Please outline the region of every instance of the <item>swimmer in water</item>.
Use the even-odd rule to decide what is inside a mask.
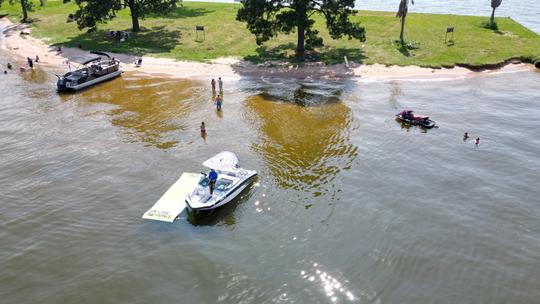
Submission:
[[[205,134],[206,132],[205,124],[203,121],[200,126],[200,130],[201,134]]]
[[[465,132],[463,136],[463,141],[466,141],[469,137],[468,132]]]
[[[475,141],[475,145],[478,146],[480,142],[480,138],[478,136]]]

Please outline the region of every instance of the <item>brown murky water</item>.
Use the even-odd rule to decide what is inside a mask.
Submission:
[[[266,79],[225,79],[224,110],[216,113],[206,81],[123,77],[75,95],[56,95],[52,72],[37,69],[34,73],[1,75],[2,103],[0,110],[0,292],[3,303],[419,303],[536,303],[540,297],[540,217],[539,189],[540,73],[521,73],[454,81],[342,82]],[[184,171],[199,172],[201,162],[222,149],[237,152],[243,167],[259,171],[258,183],[212,217],[190,222],[183,216],[173,224],[145,221],[140,217]],[[427,131],[403,127],[394,120],[394,114],[404,107],[431,115],[442,127]],[[461,139],[464,131],[482,138],[479,146]],[[197,128],[202,120],[207,124],[208,136],[202,139]]]

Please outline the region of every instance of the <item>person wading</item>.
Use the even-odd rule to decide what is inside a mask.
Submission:
[[[216,89],[216,83],[215,79],[212,79],[211,82],[212,91],[215,95]]]

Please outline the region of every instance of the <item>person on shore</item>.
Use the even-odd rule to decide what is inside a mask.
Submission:
[[[463,141],[466,141],[469,137],[468,132],[465,132],[463,136]]]
[[[38,55],[36,55],[35,58],[35,62],[38,63],[39,61],[40,60]]]
[[[11,62],[10,64],[9,61],[7,64],[7,68],[11,70],[12,68]]]
[[[28,57],[27,58],[28,65],[30,69],[33,69],[33,62],[32,58]]]
[[[200,130],[201,134],[206,134],[206,131],[205,124],[203,121],[200,126]]]
[[[216,98],[216,107],[217,111],[221,111],[222,104],[223,100],[221,96],[222,95],[218,95]]]
[[[223,83],[221,77],[218,78],[219,91],[222,92],[223,92]]]
[[[143,60],[141,56],[137,61],[136,64],[137,68],[138,67],[142,66],[142,62]]]
[[[215,79],[212,79],[211,81],[211,85],[213,94],[215,94],[216,88],[216,83]]]
[[[216,183],[218,178],[218,173],[213,169],[211,169],[208,176],[209,180],[210,195],[211,194],[212,194],[215,188]]]
[[[478,136],[475,141],[475,145],[478,146],[480,142],[480,138]]]

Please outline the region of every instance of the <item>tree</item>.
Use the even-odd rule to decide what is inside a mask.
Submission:
[[[130,12],[132,21],[132,28],[133,32],[140,32],[139,19],[144,19],[146,14],[155,13],[166,13],[175,8],[178,1],[180,0],[110,0],[106,1],[102,0],[76,0],[76,2],[79,7],[74,16],[74,18],[77,22],[79,29],[88,28],[95,29],[98,23],[104,23],[116,17],[116,12],[126,7],[130,8]]]
[[[495,22],[495,12],[496,8],[497,8],[501,5],[502,1],[503,0],[491,0],[492,13],[491,16],[491,24],[494,24]]]
[[[408,11],[408,4],[409,0],[401,0],[398,11],[396,15],[396,17],[402,18],[401,19],[401,25],[400,40],[403,45],[404,43],[404,33],[405,21]],[[414,6],[414,0],[411,0],[411,2]]]
[[[21,22],[25,23],[29,22],[28,13],[28,11],[31,11],[33,6],[32,7],[32,2],[28,2],[28,0],[18,0],[19,4],[20,2],[23,16]],[[9,2],[12,6],[15,2],[18,2],[15,0],[9,0]],[[4,1],[5,0],[0,0],[0,6]]]
[[[296,56],[300,58],[304,57],[305,49],[323,46],[323,40],[318,35],[318,31],[313,29],[314,21],[311,17],[316,13],[320,14],[325,18],[327,27],[332,38],[337,39],[347,35],[349,39],[355,38],[365,42],[365,29],[357,23],[353,23],[349,21],[349,16],[354,15],[354,0],[275,0],[271,1],[265,0],[241,0],[243,7],[239,9],[236,18],[239,21],[245,22],[249,31],[255,35],[257,44],[260,45],[271,38],[275,36],[280,32],[288,34],[296,30],[297,36]]]

